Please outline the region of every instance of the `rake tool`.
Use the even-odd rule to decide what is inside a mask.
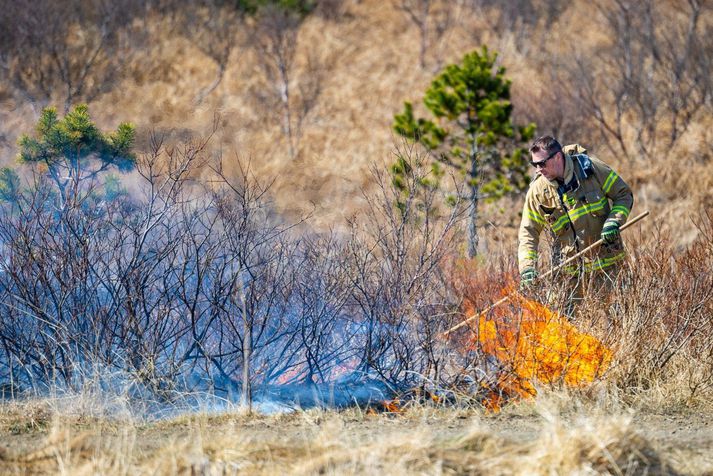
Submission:
[[[444,337],[456,330],[466,325],[470,322],[483,316],[496,307],[507,301],[511,295],[518,291],[515,291],[508,294],[485,309],[469,317],[460,323],[444,332],[442,334]],[[600,239],[588,247],[572,256],[557,266],[544,273],[536,279],[542,279],[558,271],[578,258],[590,251],[595,249],[604,243],[604,239]],[[631,220],[621,227],[620,233],[644,218],[649,215],[649,211],[645,211]]]

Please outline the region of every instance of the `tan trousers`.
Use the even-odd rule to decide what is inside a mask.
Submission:
[[[613,287],[623,266],[617,264],[604,269],[591,272],[583,272],[573,276],[562,273],[560,281],[561,285],[556,288],[548,300],[555,309],[570,319],[574,319],[577,311],[586,298],[599,300],[603,305],[608,305]]]

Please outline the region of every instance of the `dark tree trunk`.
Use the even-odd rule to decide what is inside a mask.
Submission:
[[[469,258],[473,258],[477,256],[477,251],[479,239],[477,229],[478,203],[479,196],[478,172],[477,153],[478,155],[476,140],[474,137],[471,144],[470,159],[470,169],[468,175],[468,187],[470,192],[469,197],[470,204],[469,205],[467,237],[468,243],[467,253]]]

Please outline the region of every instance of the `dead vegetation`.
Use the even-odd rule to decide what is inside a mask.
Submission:
[[[0,277],[3,393],[12,397],[49,392],[71,395],[91,388],[98,398],[136,400],[145,410],[179,402],[198,404],[207,397],[250,405],[255,394],[265,401],[276,395],[280,403],[291,388],[296,396],[286,401],[339,406],[375,396],[354,397],[353,389],[379,383],[382,400],[406,391],[419,399],[432,397],[451,404],[484,401],[496,381],[506,382],[519,370],[483,340],[474,345],[469,328],[447,340],[442,333],[474,312],[487,307],[511,286],[514,264],[510,254],[484,263],[455,258],[463,207],[449,207],[436,189],[418,187],[428,172],[419,166],[416,149],[403,148],[401,156],[409,171],[400,187],[394,187],[385,168],[372,169],[377,192],[363,195],[369,214],[349,221],[349,231],[318,235],[304,232],[303,223],[285,224],[274,211],[269,186],[258,182],[246,162],[237,181],[226,175],[222,161],[206,158],[206,142],[193,142],[174,149],[155,139],[153,151],[139,159],[133,199],[125,189],[111,198],[77,175],[59,213],[46,206],[53,189],[39,169],[34,171],[35,186],[3,206],[0,233],[7,265]],[[594,371],[588,381],[603,377],[628,400],[653,398],[673,407],[697,404],[713,391],[712,280],[713,238],[710,215],[702,214],[696,220],[700,239],[681,252],[663,234],[644,238],[630,237],[631,261],[610,283],[612,291],[604,301],[596,287],[587,288],[587,303],[578,309],[574,324],[584,340],[606,345],[606,372]],[[487,320],[506,319],[512,349],[534,349],[528,366],[548,368],[546,352],[554,343],[523,347],[521,339],[539,339],[525,330],[542,325],[521,320],[527,306],[516,299],[492,312]],[[572,384],[566,375],[584,341],[567,337],[575,328],[562,319],[564,354],[554,356],[562,373],[521,375],[523,388],[532,388],[534,378],[556,389]],[[557,299],[559,280],[555,278],[538,289],[535,315],[564,311]]]
[[[3,11],[8,25],[0,69],[3,73],[2,162],[12,162],[17,135],[30,129],[44,104],[88,101],[103,125],[124,120],[135,122],[141,132],[153,129],[174,131],[179,136],[200,136],[209,130],[217,111],[221,128],[211,147],[255,159],[256,172],[262,177],[276,177],[275,190],[280,211],[298,216],[315,204],[313,223],[321,228],[333,226],[352,213],[363,212],[359,189],[369,186],[368,164],[388,156],[393,146],[391,122],[405,99],[417,99],[438,68],[485,44],[495,51],[513,79],[513,99],[519,122],[536,121],[541,133],[554,132],[565,142],[580,142],[614,166],[636,186],[637,203],[659,214],[679,209],[711,206],[708,181],[711,156],[710,34],[711,14],[706,1],[635,2],[613,1],[563,3],[555,1],[380,2],[318,1],[316,11],[303,19],[266,14],[257,19],[227,9],[229,4],[212,0],[189,6],[175,0],[145,4],[125,2],[101,17],[101,2],[88,2],[87,14],[74,20],[78,8],[34,18],[17,4],[23,15]],[[57,22],[57,31],[47,28],[40,41],[10,41],[17,25],[27,34],[38,31],[30,22],[46,18]],[[516,217],[491,209],[485,216],[509,234]],[[66,33],[67,24],[84,32],[80,37]],[[683,164],[684,174],[672,162]]]
[[[456,411],[417,406],[398,416],[367,414],[352,410],[344,412],[312,411],[271,416],[231,414],[211,416],[197,414],[150,424],[138,422],[99,420],[88,422],[69,417],[55,418],[50,431],[37,431],[31,443],[18,444],[16,439],[6,440],[0,461],[5,474],[230,474],[246,472],[253,474],[371,474],[375,472],[433,474],[699,474],[711,469],[713,462],[703,455],[713,436],[704,418],[694,418],[690,425],[699,437],[665,438],[651,429],[670,430],[676,427],[643,413],[636,416],[568,395],[553,394],[535,403],[498,416],[486,415],[474,409]],[[5,409],[5,419],[20,416]],[[585,414],[578,405],[589,408]]]
[[[705,435],[713,386],[713,206],[710,6],[707,2],[545,1],[322,1],[312,15],[294,17],[273,11],[253,19],[216,0],[187,5],[179,1],[120,2],[106,12],[99,1],[83,17],[70,8],[47,17],[46,35],[36,39],[38,19],[18,3],[0,13],[3,25],[16,20],[18,30],[1,28],[0,149],[5,164],[14,159],[16,137],[35,122],[39,106],[87,101],[102,125],[130,119],[143,131],[139,167],[117,199],[109,200],[77,182],[79,194],[60,217],[44,207],[51,192],[38,186],[12,206],[4,203],[0,223],[4,267],[0,277],[0,373],[4,398],[56,392],[50,407],[25,402],[3,407],[2,432],[29,439],[0,453],[3,472],[83,474],[188,474],[277,473],[668,474],[713,471],[713,463],[665,443],[652,426],[640,430],[620,406],[643,411],[700,412],[704,421],[696,430]],[[459,260],[462,208],[447,206],[439,193],[415,187],[429,172],[418,168],[418,150],[405,147],[396,152],[413,164],[406,195],[390,186],[388,167],[394,145],[390,122],[404,99],[417,97],[439,67],[483,43],[498,51],[512,78],[516,114],[569,142],[579,141],[615,167],[634,187],[637,210],[651,209],[653,218],[625,236],[632,260],[614,280],[606,302],[592,287],[574,325],[611,349],[615,356],[599,384],[584,390],[579,411],[551,416],[544,410],[506,410],[500,423],[537,413],[536,430],[518,427],[502,434],[483,424],[483,387],[514,372],[479,348],[473,351],[469,333],[446,341],[440,333],[500,296],[514,272],[514,232],[521,203],[510,199],[484,212],[484,262]],[[407,389],[413,398],[398,418],[361,413],[299,412],[299,416],[193,417],[148,424],[136,416],[196,407],[208,395],[250,406],[250,396],[272,386],[302,385],[308,393],[349,373],[386,383],[390,391]],[[546,283],[535,298],[560,311],[556,281]],[[562,379],[533,383],[540,399],[568,386]],[[611,416],[590,415],[603,398]],[[35,169],[27,183],[42,184],[42,171]],[[385,430],[393,419],[407,423],[394,432]],[[433,434],[433,421],[445,428]]]

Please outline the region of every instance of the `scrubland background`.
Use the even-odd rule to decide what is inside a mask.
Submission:
[[[81,202],[60,218],[32,202],[21,214],[6,206],[0,226],[4,256],[0,334],[2,398],[24,397],[0,407],[0,431],[12,437],[0,455],[3,470],[26,473],[170,474],[419,472],[423,473],[582,474],[708,474],[713,468],[710,458],[713,375],[713,78],[713,12],[710,1],[408,0],[320,0],[303,16],[241,14],[230,1],[3,1],[0,14],[0,165],[17,167],[18,137],[32,131],[44,106],[55,106],[61,114],[84,102],[102,130],[113,130],[122,120],[136,124],[140,170],[159,170],[150,181],[136,172],[118,176],[133,197],[87,211]],[[388,169],[397,151],[411,159],[415,155],[390,128],[406,100],[417,104],[437,71],[483,45],[496,52],[511,81],[516,123],[536,122],[538,132],[581,144],[616,169],[634,189],[636,214],[649,209],[652,215],[625,236],[632,260],[605,302],[594,292],[580,311],[576,327],[596,337],[615,354],[603,379],[588,389],[570,390],[560,381],[537,384],[538,396],[493,415],[482,409],[483,393],[504,370],[483,353],[468,353],[468,335],[444,342],[439,333],[466,317],[466,307],[484,309],[511,283],[522,196],[514,195],[481,207],[481,253],[475,261],[464,260],[459,217],[442,206],[434,223],[396,213]],[[382,397],[406,390],[404,412],[318,411],[272,416],[244,415],[238,397],[250,391],[281,409],[353,401],[351,392],[369,387]],[[195,184],[214,179],[216,159],[222,158],[224,179],[238,184],[233,194]],[[145,205],[142,189],[167,182],[180,191]],[[358,381],[323,390],[349,372],[366,377]],[[548,297],[558,283],[548,282],[537,297]],[[220,417],[191,412],[239,410]],[[81,222],[78,235],[56,236]],[[164,147],[155,147],[154,136],[164,136]]]
[[[369,163],[391,161],[396,139],[390,125],[406,100],[419,103],[424,90],[440,68],[483,44],[497,52],[512,81],[515,116],[520,123],[536,121],[539,134],[553,133],[565,143],[579,142],[616,168],[634,187],[637,210],[650,209],[655,217],[643,229],[674,227],[676,242],[689,244],[696,234],[685,218],[711,206],[711,21],[710,4],[697,1],[632,2],[586,1],[368,1],[333,0],[316,2],[316,8],[299,23],[278,26],[282,51],[266,51],[265,35],[275,34],[252,18],[240,18],[230,2],[120,2],[105,8],[74,2],[31,6],[48,9],[48,22],[4,51],[6,80],[0,86],[0,158],[5,165],[14,162],[18,135],[31,131],[43,106],[87,102],[91,113],[105,129],[127,120],[137,125],[144,147],[150,131],[166,132],[177,139],[206,136],[217,126],[209,152],[223,155],[229,165],[237,157],[250,158],[258,176],[275,180],[273,191],[280,210],[293,216],[312,211],[314,227],[340,226],[344,218],[363,211],[362,189],[369,188]],[[511,249],[519,201],[485,210],[485,241],[502,237]],[[4,13],[9,26],[28,15],[22,3],[10,2]],[[282,91],[289,92],[290,133],[285,133]],[[62,67],[46,65],[50,61],[87,72],[60,79]],[[281,54],[286,70],[282,79],[274,61]],[[72,15],[72,10],[86,10],[82,15]]]

